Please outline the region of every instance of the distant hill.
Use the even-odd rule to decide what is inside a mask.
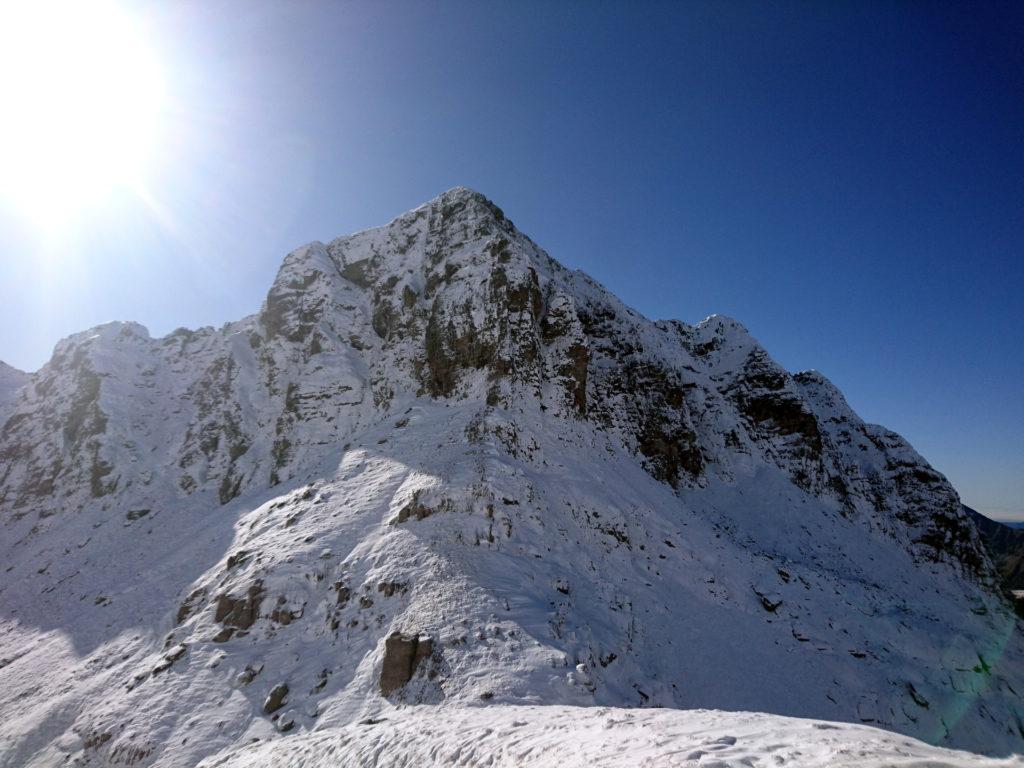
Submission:
[[[1019,524],[1008,524],[995,521],[964,505],[964,509],[974,521],[995,564],[1005,587],[1014,590],[1024,590],[1024,533]]]
[[[13,405],[17,394],[20,389],[30,379],[28,374],[13,367],[0,360],[0,422],[6,421],[4,413],[8,407]]]

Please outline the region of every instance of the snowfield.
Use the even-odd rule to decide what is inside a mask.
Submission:
[[[466,765],[661,760],[788,763],[987,764],[911,740],[1012,760],[1024,750],[1024,651],[1019,622],[954,488],[898,435],[860,419],[824,375],[781,369],[739,322],[715,315],[695,325],[645,319],[587,276],[552,260],[482,195],[459,187],[379,228],[299,248],[286,257],[259,313],[220,328],[182,329],[155,339],[138,323],[110,323],[61,340],[48,364],[32,375],[0,371],[0,768],[188,768],[234,749],[231,765],[318,765],[431,763],[445,755]],[[838,729],[788,717],[843,722]]]
[[[1021,766],[1020,759],[994,760],[967,753],[933,747],[916,740],[870,727],[750,713],[695,710],[584,708],[557,706],[496,706],[446,710],[421,706],[399,710],[387,710],[358,724],[249,746],[203,761],[201,768],[422,768],[426,766],[482,766],[520,768],[749,768],[785,766],[808,768],[948,768]]]

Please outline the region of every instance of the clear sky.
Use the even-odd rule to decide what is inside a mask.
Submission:
[[[23,158],[21,141],[69,151],[37,155],[57,167],[7,184],[0,201],[0,359],[30,371],[44,363],[58,338],[109,319],[136,319],[160,335],[180,326],[218,325],[257,310],[284,254],[301,243],[375,226],[457,184],[477,188],[498,203],[520,228],[567,266],[584,269],[647,316],[695,322],[714,312],[735,316],[789,369],[818,368],[838,385],[861,416],[899,431],[957,487],[966,502],[998,518],[1024,516],[1024,4],[909,2],[484,2],[278,3],[222,1],[124,5],[159,69],[159,129],[135,185],[111,184],[86,205],[66,202],[93,178],[81,159],[114,157],[125,138],[92,153],[87,127],[89,103],[46,102],[60,130],[49,138],[4,139]],[[56,78],[73,77],[103,44],[104,16],[95,35],[55,13],[44,35],[21,31],[17,38],[57,62]],[[62,28],[87,48],[64,63],[51,37]],[[61,211],[19,205],[29,184]],[[115,124],[132,125],[137,93]],[[62,167],[77,168],[74,187]],[[35,71],[19,62],[7,72]],[[116,72],[149,71],[129,64]]]

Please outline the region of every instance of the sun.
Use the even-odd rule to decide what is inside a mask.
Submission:
[[[103,203],[117,189],[141,185],[158,141],[162,100],[162,80],[156,55],[134,20],[121,6],[101,0],[31,0],[30,2],[0,2],[0,133],[0,195],[21,214],[44,226],[56,226]]]

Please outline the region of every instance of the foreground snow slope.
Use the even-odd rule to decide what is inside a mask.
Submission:
[[[860,420],[821,374],[784,372],[738,322],[714,316],[695,326],[647,320],[581,273],[568,271],[533,244],[489,200],[457,188],[380,228],[290,253],[258,314],[218,329],[180,330],[158,340],[134,323],[113,323],[69,337],[12,400],[0,437],[0,765],[189,766],[222,749],[289,734],[348,726],[390,702],[455,707],[481,703],[745,710],[875,725],[934,742],[1003,756],[1024,749],[1024,650],[1014,614],[997,589],[995,573],[953,489],[898,435]]]
[[[757,713],[698,710],[587,708],[556,706],[493,706],[443,710],[427,707],[386,712],[350,726],[244,747],[202,762],[202,768],[334,768],[338,766],[394,768],[420,768],[424,766],[485,766],[517,768],[634,768],[799,766],[803,768],[895,768],[899,766],[950,768],[1020,766],[1017,759],[992,760],[965,752],[932,747],[922,742],[870,727],[782,717]]]

